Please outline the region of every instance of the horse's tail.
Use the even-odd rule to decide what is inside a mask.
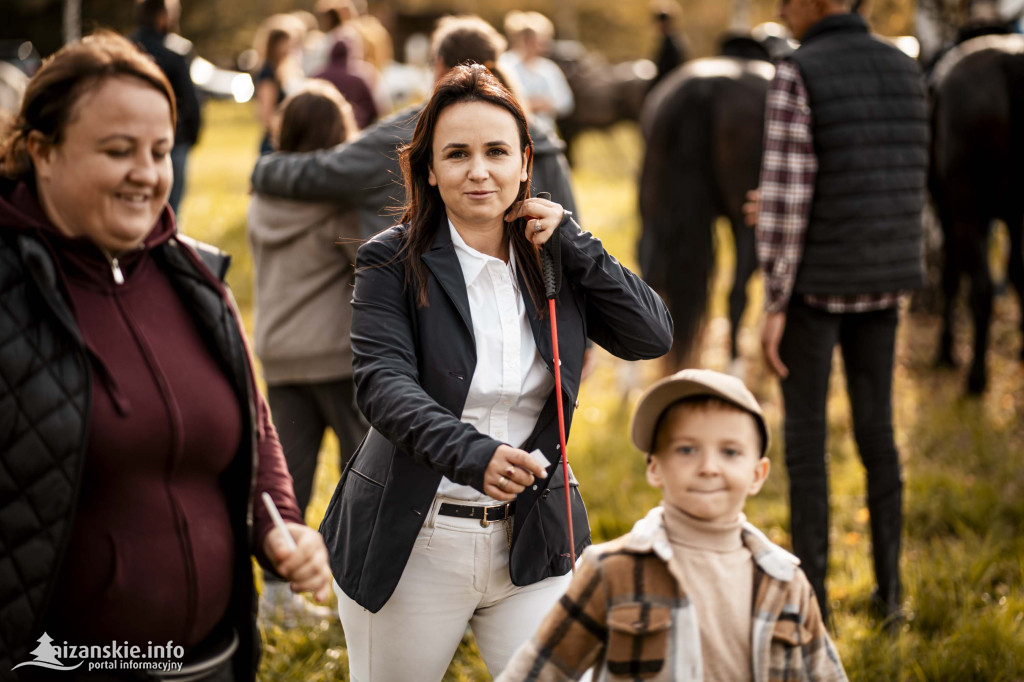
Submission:
[[[677,366],[682,365],[696,347],[707,305],[709,284],[715,266],[713,224],[718,212],[713,202],[718,192],[714,185],[712,109],[710,101],[714,84],[712,79],[687,78],[679,82],[671,82],[674,92],[656,101],[656,110],[644,113],[647,118],[647,145],[640,185],[640,207],[642,219],[642,231],[639,242],[638,259],[643,277],[665,299],[674,321],[675,339],[672,352]]]

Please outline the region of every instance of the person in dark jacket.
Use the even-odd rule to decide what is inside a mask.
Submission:
[[[192,43],[176,32],[181,9],[178,0],[138,0],[136,6],[138,28],[131,39],[150,55],[164,73],[171,84],[175,97],[178,115],[175,133],[175,144],[171,152],[173,172],[173,183],[168,203],[177,215],[184,192],[187,170],[187,160],[190,150],[198,141],[202,123],[200,101],[190,74],[190,66],[192,58]]]
[[[529,196],[531,147],[525,115],[516,100],[484,66],[454,67],[437,85],[401,158],[409,201],[400,224],[361,246],[357,255],[351,338],[357,403],[372,427],[344,472],[320,527],[328,545],[353,679],[363,682],[394,680],[440,681],[469,623],[491,675],[499,674],[514,650],[529,637],[569,583],[571,564],[553,373],[552,341],[537,246],[559,250],[561,287],[557,297],[562,396],[569,428],[580,382],[586,335],[618,357],[631,360],[659,357],[670,349],[672,324],[665,305],[651,289],[619,263],[557,203]],[[577,554],[591,543],[587,516],[573,476],[567,471]]]
[[[766,315],[761,342],[770,367],[780,376],[785,409],[786,461],[790,482],[791,528],[794,549],[817,594],[823,613],[828,611],[825,582],[828,559],[828,488],[825,444],[827,429],[826,403],[834,346],[842,349],[856,443],[867,474],[867,497],[877,586],[871,601],[882,618],[894,622],[900,611],[899,557],[902,521],[902,475],[893,433],[891,399],[896,331],[901,297],[922,283],[923,245],[921,223],[928,156],[928,124],[923,82],[917,63],[886,42],[872,36],[865,20],[844,0],[781,0],[780,16],[802,46],[779,64],[768,94],[756,245],[764,274]]]
[[[395,214],[404,203],[405,199],[398,159],[398,149],[411,141],[414,128],[424,105],[418,104],[399,112],[366,129],[357,140],[333,149],[304,154],[274,153],[260,158],[252,172],[252,184],[255,191],[275,196],[306,201],[331,201],[355,208],[358,212],[362,233],[368,237],[394,225]],[[494,65],[505,47],[505,41],[490,24],[475,16],[443,17],[432,35],[431,50],[434,56],[435,79],[440,79],[451,67],[468,62]],[[551,199],[575,214],[577,210],[570,182],[568,164],[564,156],[564,144],[548,131],[540,132],[530,122],[534,143],[532,187],[536,192],[547,192]]]
[[[367,82],[360,76],[348,70],[348,44],[342,40],[337,40],[331,48],[329,63],[326,68],[313,77],[326,80],[333,84],[351,106],[359,129],[365,128],[376,121],[378,117],[378,111]]]
[[[0,565],[14,567],[0,573],[0,670],[34,673],[36,662],[25,660],[36,641],[57,641],[80,647],[124,642],[145,652],[150,641],[180,647],[181,662],[197,679],[254,679],[259,650],[250,554],[301,591],[328,598],[330,577],[322,538],[302,523],[276,433],[256,386],[240,322],[225,286],[177,231],[168,207],[175,114],[173,92],[160,68],[128,41],[112,33],[100,33],[68,45],[47,60],[30,83],[19,116],[0,148],[0,288],[5,314],[0,317],[0,450],[3,454]],[[287,524],[279,528],[258,499],[265,491]]]

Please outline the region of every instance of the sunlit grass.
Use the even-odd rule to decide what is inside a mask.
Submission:
[[[962,399],[963,373],[932,371],[939,321],[928,316],[906,317],[900,333],[895,380],[895,423],[906,476],[906,532],[903,571],[908,619],[896,635],[885,634],[867,613],[868,596],[873,585],[863,471],[853,440],[841,360],[837,357],[828,409],[832,513],[830,590],[839,650],[852,680],[962,681],[1024,681],[1024,432],[1024,368],[1016,361],[1022,341],[1013,296],[997,300],[991,355],[991,387],[982,400]],[[643,480],[643,458],[627,441],[630,410],[643,387],[660,373],[659,363],[621,364],[605,354],[594,376],[583,385],[568,452],[588,504],[593,535],[598,541],[618,536],[659,499]],[[189,191],[183,210],[186,231],[234,254],[230,280],[248,325],[251,321],[251,267],[245,240],[248,179],[260,135],[248,108],[217,102],[209,107],[203,140],[191,158]],[[635,184],[641,154],[636,129],[622,124],[606,137],[592,133],[579,142],[575,183],[582,221],[625,265],[635,266],[635,241],[639,228]],[[749,362],[748,383],[762,401],[773,428],[772,473],[763,491],[748,503],[747,515],[776,541],[788,545],[788,504],[780,425],[781,407],[777,383],[766,377],[757,358],[756,321],[761,292],[756,277],[750,288],[753,309],[745,317],[739,345]],[[323,623],[318,629],[266,630],[262,680],[347,680],[347,652],[339,625]],[[721,256],[702,363],[724,369],[725,299],[732,266],[728,230],[720,226]],[[325,440],[308,522],[317,526],[338,478],[336,440]],[[448,670],[447,681],[489,679],[469,637]],[[963,333],[956,349],[957,357],[967,360],[969,335]]]

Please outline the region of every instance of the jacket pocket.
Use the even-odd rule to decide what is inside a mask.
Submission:
[[[396,448],[390,441],[374,428],[370,428],[361,444],[354,454],[351,469],[351,473],[374,485],[383,488],[387,482]]]
[[[608,613],[608,634],[607,667],[610,674],[634,679],[648,679],[657,675],[664,668],[672,619],[671,607],[662,605],[655,605],[643,602],[629,602],[613,606]]]
[[[776,622],[775,627],[772,634],[773,646],[777,644],[792,647],[797,647],[809,643],[812,637],[811,633],[804,627],[796,615],[783,614]]]
[[[805,663],[803,659],[804,645],[810,643],[812,637],[810,632],[800,623],[795,615],[783,614],[775,624],[770,645],[769,662],[771,671],[780,671],[784,678],[796,682],[807,679],[804,673],[805,669]]]

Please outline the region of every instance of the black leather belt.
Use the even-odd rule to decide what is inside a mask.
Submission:
[[[481,525],[486,528],[490,523],[507,519],[513,516],[515,512],[515,500],[504,504],[493,506],[482,506],[442,503],[438,511],[439,515],[451,516],[459,518],[480,519]]]

